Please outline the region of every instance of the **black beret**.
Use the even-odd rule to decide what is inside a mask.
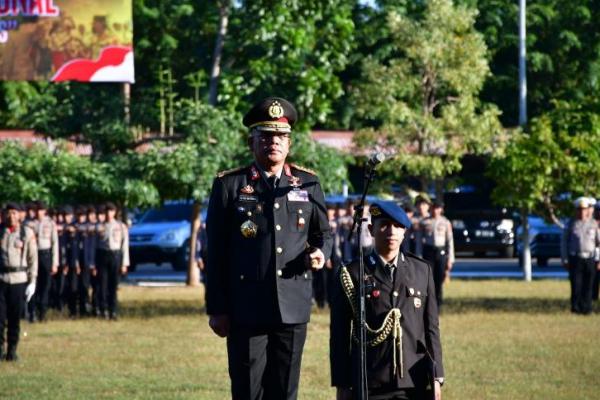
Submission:
[[[36,210],[47,210],[47,208],[46,204],[42,201],[37,201],[36,200],[35,205]]]
[[[106,206],[104,204],[101,204],[97,205],[96,209],[97,213],[105,213],[106,211]]]
[[[111,202],[107,202],[105,205],[105,208],[107,211],[110,210],[116,211],[117,209],[116,205],[115,204]]]
[[[243,124],[252,130],[255,129],[261,131],[286,133],[290,133],[293,126],[297,119],[297,111],[291,102],[279,97],[269,97],[254,105],[250,111],[243,117]]]
[[[62,212],[65,214],[73,214],[73,207],[69,205],[66,205],[62,207]]]
[[[16,202],[7,202],[5,206],[5,209],[6,211],[11,210],[22,211],[22,207]]]
[[[405,211],[393,201],[378,201],[370,205],[369,211],[371,215],[371,221],[374,221],[378,219],[385,218],[391,219],[401,225],[405,228],[410,228],[412,224]]]
[[[403,210],[404,208],[405,212],[415,212],[415,208],[412,204],[408,203],[407,203],[403,205]]]

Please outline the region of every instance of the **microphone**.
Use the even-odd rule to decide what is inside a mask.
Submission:
[[[372,155],[368,161],[368,165],[372,168],[376,167],[376,166],[384,161],[385,161],[385,155],[381,152],[377,152]]]

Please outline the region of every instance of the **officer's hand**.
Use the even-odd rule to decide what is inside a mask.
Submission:
[[[211,315],[209,318],[209,325],[212,330],[216,334],[220,337],[227,337],[229,333],[230,325],[230,321],[228,315]]]
[[[448,272],[452,270],[453,265],[452,262],[448,261],[446,265],[446,271],[448,271]]]
[[[91,274],[94,278],[97,274],[97,271],[95,267],[93,266],[91,266],[90,269]]]
[[[434,396],[435,400],[441,400],[442,398],[441,390],[441,386],[439,382],[438,381],[434,381]]]
[[[81,268],[82,267],[78,266],[76,268],[76,273],[77,275],[81,275]]]
[[[325,257],[323,253],[320,249],[316,248],[318,249],[313,249],[313,251],[308,254],[307,257],[306,261],[309,267],[315,270],[317,270],[322,269],[325,263]]]
[[[51,271],[51,275],[53,275],[57,274],[58,270],[58,266],[54,265],[53,267],[52,265]]]
[[[325,267],[328,269],[332,269],[333,267],[331,260],[327,260],[326,264],[325,262]]]
[[[64,267],[63,268],[62,272],[64,276],[68,275],[69,269],[70,268],[66,266]]]
[[[336,400],[352,400],[352,393],[351,389],[347,388],[342,388],[338,387],[336,393]]]
[[[121,269],[121,274],[123,275],[127,275],[128,270],[128,266],[122,266]]]
[[[596,268],[599,272],[600,270],[600,262],[598,262],[596,266]]]

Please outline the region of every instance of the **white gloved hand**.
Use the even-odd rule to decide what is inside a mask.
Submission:
[[[37,283],[33,282],[27,285],[25,292],[26,301],[29,302],[33,296],[35,292],[36,288],[36,284]]]

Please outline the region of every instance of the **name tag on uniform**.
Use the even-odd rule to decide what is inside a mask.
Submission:
[[[256,196],[242,194],[242,195],[239,196],[239,201],[250,202],[258,202],[258,197]]]
[[[309,200],[308,192],[305,190],[291,190],[287,195],[288,201],[303,202],[308,202]]]

